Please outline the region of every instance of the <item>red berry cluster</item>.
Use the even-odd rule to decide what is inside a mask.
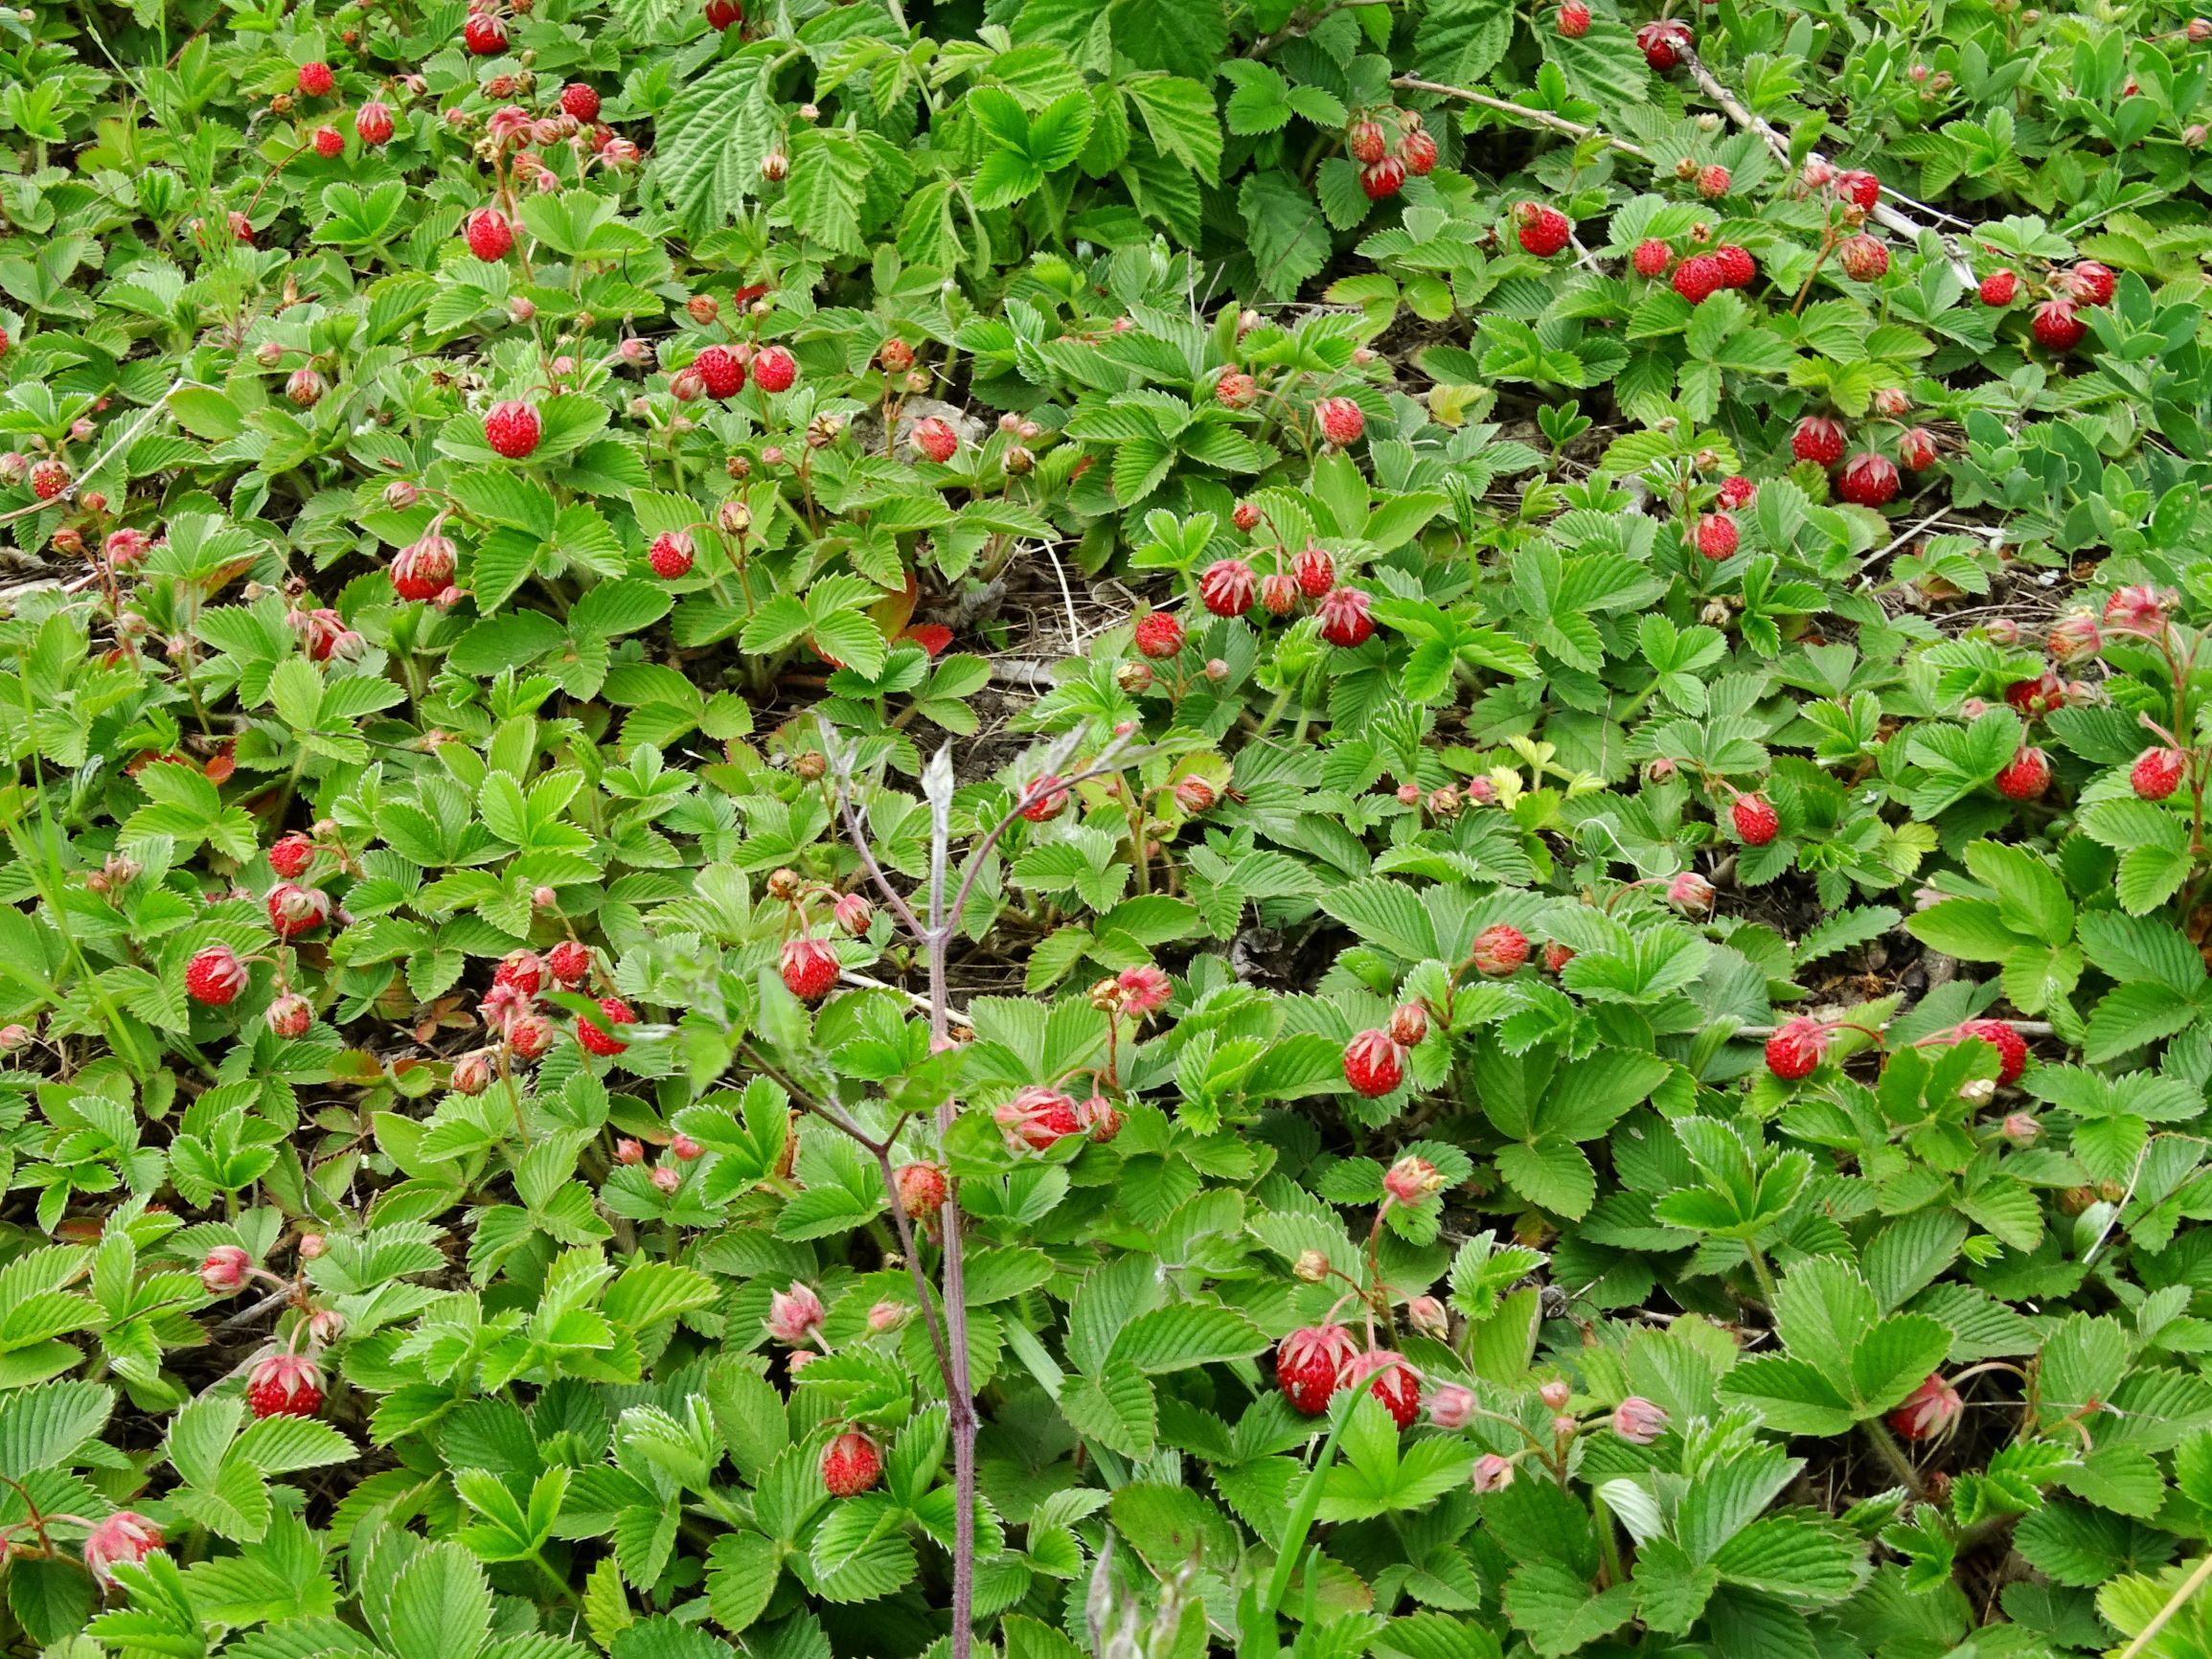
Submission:
[[[1418,112],[1390,107],[1357,114],[1344,130],[1347,153],[1358,167],[1361,188],[1370,200],[1380,201],[1398,193],[1408,176],[1426,176],[1440,160],[1436,140],[1427,132]]]

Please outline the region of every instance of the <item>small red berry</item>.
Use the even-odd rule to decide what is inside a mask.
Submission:
[[[2093,260],[2075,262],[2061,279],[2078,302],[2093,306],[2109,305],[2113,296],[2116,284],[2115,273],[2109,267]]]
[[[2004,694],[2006,703],[2026,718],[2035,719],[2067,704],[2066,684],[2054,672],[2046,670],[2037,678],[2014,682],[2006,688]]]
[[[1676,292],[1695,307],[1724,286],[1725,268],[1721,261],[1713,256],[1700,254],[1683,261],[1675,270],[1672,284]]]
[[[1572,223],[1556,208],[1533,202],[1522,202],[1515,210],[1518,242],[1524,251],[1540,258],[1552,257],[1567,246],[1572,237]]]
[[[1732,511],[1742,511],[1751,506],[1756,499],[1757,489],[1751,480],[1741,476],[1731,476],[1723,480],[1717,492],[1717,503],[1722,509]]]
[[[1983,278],[1978,290],[1981,303],[1993,307],[2008,307],[2017,297],[2019,284],[2018,274],[2009,269],[1999,269]]]
[[[1989,1042],[1997,1049],[1999,1057],[1998,1084],[2010,1087],[2024,1072],[2027,1056],[2026,1041],[2010,1023],[1987,1018],[1978,1018],[1963,1022],[1956,1030],[1958,1039],[1976,1038]]]
[[[1748,846],[1761,847],[1770,844],[1779,833],[1780,822],[1776,808],[1761,794],[1744,794],[1736,797],[1731,808],[1731,816],[1739,837]]]
[[[61,495],[69,486],[71,475],[69,469],[62,462],[49,457],[41,459],[33,465],[29,472],[29,481],[36,498],[42,501],[51,501]]]
[[[1646,239],[1637,245],[1631,254],[1631,265],[1636,274],[1647,279],[1655,279],[1666,271],[1673,255],[1667,243],[1657,239]]]
[[[2130,772],[2130,784],[2136,796],[2147,801],[2162,801],[2172,796],[2180,784],[2184,771],[2185,758],[2179,750],[2170,747],[2153,747],[2145,750],[2134,761]]]
[[[1696,536],[1698,551],[1704,557],[1711,560],[1724,560],[1736,553],[1739,543],[1739,533],[1735,521],[1725,513],[1716,512],[1701,515],[1698,520]]]
[[[559,108],[580,122],[589,123],[598,120],[602,105],[601,96],[595,88],[586,83],[573,82],[564,87],[559,97]]]
[[[818,1001],[835,987],[839,971],[839,962],[834,950],[825,942],[810,938],[796,938],[786,943],[782,952],[780,970],[784,984],[793,996],[807,1002]]]
[[[896,1172],[896,1184],[902,1211],[911,1219],[919,1219],[941,1211],[947,1195],[947,1183],[944,1170],[932,1162],[919,1162],[901,1167]]]
[[[1934,437],[1926,428],[1916,427],[1907,430],[1899,440],[1899,459],[1907,469],[1921,472],[1935,464],[1937,452]]]
[[[1030,822],[1041,824],[1055,819],[1066,808],[1070,799],[1069,792],[1061,786],[1058,775],[1048,773],[1038,778],[1022,792],[1019,815]]]
[[[315,849],[312,839],[307,834],[295,831],[282,837],[272,845],[267,854],[267,862],[274,873],[284,879],[293,879],[305,873],[312,859]]]
[[[2051,772],[2047,758],[2040,748],[2024,745],[1996,775],[1995,782],[1998,791],[2008,799],[2024,802],[2038,799],[2045,793],[2051,781]]]
[[[434,601],[451,582],[457,565],[453,542],[440,534],[428,533],[395,556],[388,573],[398,597],[408,602]]]
[[[563,986],[572,987],[582,982],[591,969],[589,949],[577,941],[569,940],[556,944],[546,955],[545,962],[554,978]]]
[[[1727,194],[1731,187],[1731,175],[1727,168],[1715,164],[1708,164],[1698,170],[1695,184],[1699,194],[1706,199],[1717,199]]]
[[[577,1039],[588,1053],[604,1057],[621,1054],[627,1050],[628,1043],[613,1034],[612,1027],[637,1023],[634,1011],[620,997],[609,996],[599,999],[600,1023],[610,1029],[603,1031],[582,1015],[578,1016],[576,1031]]]
[[[495,209],[484,208],[470,214],[464,223],[465,239],[472,254],[480,260],[490,262],[502,260],[513,247],[514,235],[507,218]]]
[[[1155,660],[1167,660],[1179,655],[1185,644],[1185,630],[1181,622],[1173,612],[1151,611],[1137,621],[1134,631],[1134,640],[1138,650],[1145,657]]]
[[[704,10],[704,17],[711,27],[718,31],[724,31],[742,20],[743,11],[741,0],[708,0]]]
[[[2087,325],[2079,318],[2075,302],[2064,298],[2054,298],[2037,305],[2031,323],[2031,330],[2036,341],[2050,351],[2061,352],[2069,352],[2081,343],[2087,330]]]
[[[1871,236],[1860,234],[1846,239],[1838,249],[1838,261],[1847,275],[1857,282],[1874,282],[1886,273],[1889,265],[1888,250],[1882,242]]]
[[[1756,261],[1746,249],[1735,244],[1725,244],[1714,250],[1711,257],[1719,266],[1723,287],[1734,289],[1748,286],[1756,278],[1758,270]]]
[[[1211,614],[1224,618],[1240,617],[1251,608],[1257,590],[1257,577],[1249,562],[1242,558],[1231,557],[1219,560],[1208,566],[1199,579],[1198,591],[1200,601]]]
[[[343,135],[334,127],[325,125],[317,128],[312,135],[312,145],[318,155],[325,159],[334,159],[343,153],[344,146]]]
[[[495,14],[486,11],[473,11],[468,16],[464,27],[464,41],[468,51],[475,56],[490,56],[504,51],[508,41],[508,32],[504,21]]]
[[[1352,1331],[1342,1326],[1331,1322],[1291,1330],[1278,1345],[1275,1361],[1278,1384],[1289,1405],[1303,1416],[1317,1416],[1327,1409],[1348,1367],[1360,1352]]]
[[[1322,638],[1333,646],[1349,648],[1361,645],[1373,635],[1374,625],[1370,613],[1372,601],[1366,591],[1339,586],[1324,596],[1315,608]]]
[[[1868,171],[1854,170],[1836,173],[1834,183],[1837,192],[1863,211],[1871,212],[1878,203],[1881,188],[1875,175]]]
[[[1580,0],[1567,0],[1557,10],[1556,24],[1558,34],[1566,38],[1579,39],[1587,34],[1593,17],[1588,7]]]
[[[485,417],[486,441],[495,452],[511,460],[524,459],[536,450],[540,441],[542,429],[539,416],[535,406],[525,401],[510,400],[495,404]]]
[[[798,371],[795,359],[787,350],[779,346],[771,346],[762,351],[755,356],[752,367],[754,378],[763,391],[772,394],[780,394],[788,390],[796,382]]]
[[[1847,502],[1877,509],[1895,499],[1902,484],[1896,466],[1886,458],[1868,450],[1855,456],[1844,466],[1837,482],[1838,494]]]
[[[1513,973],[1528,960],[1531,944],[1521,930],[1508,923],[1495,923],[1484,928],[1475,936],[1471,952],[1471,965],[1486,976],[1501,977]]]
[[[834,1437],[825,1448],[820,1461],[820,1473],[825,1489],[834,1497],[849,1498],[870,1491],[878,1484],[882,1469],[882,1457],[875,1442],[868,1435],[849,1430]]]
[[[1686,25],[1669,19],[1646,23],[1636,32],[1635,42],[1652,70],[1664,75],[1681,64],[1683,52],[1692,45],[1692,34]]]
[[[1335,573],[1332,557],[1324,549],[1310,545],[1294,557],[1292,571],[1299,591],[1310,599],[1320,599],[1335,586]]]
[[[248,982],[248,970],[227,944],[215,944],[197,951],[188,962],[185,978],[186,992],[192,1000],[208,1007],[222,1007],[232,1002]]]
[[[1347,129],[1346,148],[1353,160],[1365,169],[1383,160],[1387,152],[1387,139],[1382,129],[1375,121],[1363,119],[1355,123]]]
[[[303,64],[297,72],[296,84],[300,93],[309,98],[326,98],[334,90],[334,76],[330,66],[325,62],[317,60]]]
[[[278,883],[269,890],[265,899],[265,910],[271,925],[281,938],[290,939],[322,925],[329,918],[331,903],[329,895],[319,889],[300,887],[288,881]]]
[[[311,1417],[324,1402],[321,1374],[312,1361],[295,1353],[279,1353],[261,1360],[249,1374],[247,1392],[248,1408],[257,1420],[276,1416]]]
[[[1402,1052],[1384,1031],[1371,1030],[1357,1034],[1346,1047],[1342,1062],[1343,1075],[1348,1084],[1359,1095],[1372,1100],[1386,1095],[1398,1087],[1403,1079]]]
[[[1422,177],[1427,176],[1434,170],[1439,158],[1439,148],[1432,135],[1420,129],[1405,134],[1399,145],[1399,155],[1409,174]]]
[[[664,580],[679,580],[690,572],[694,561],[695,546],[692,536],[678,530],[663,533],[654,538],[649,549],[648,559],[652,572]]]
[[[1792,435],[1791,449],[1797,460],[1825,466],[1832,466],[1842,459],[1847,437],[1840,422],[1827,417],[1807,417],[1799,421]]]
[[[959,443],[958,434],[949,422],[938,417],[926,417],[914,422],[909,435],[915,448],[931,462],[942,465],[949,462],[957,450]]]
[[[1368,1392],[1385,1406],[1401,1431],[1410,1427],[1418,1416],[1421,1395],[1419,1375],[1399,1354],[1385,1351],[1372,1351],[1358,1355],[1345,1368],[1344,1386],[1356,1386],[1372,1378]]]
[[[374,147],[382,146],[392,138],[395,128],[393,114],[389,106],[379,101],[372,100],[362,104],[356,113],[355,125],[356,134],[364,145]]]
[[[1402,188],[1406,175],[1406,167],[1399,159],[1388,156],[1362,170],[1360,175],[1361,188],[1371,201],[1380,201],[1396,194]]]
[[[1259,385],[1253,375],[1236,371],[1231,371],[1222,375],[1214,387],[1216,399],[1222,407],[1234,410],[1241,410],[1250,407],[1259,398]]]
[[[1346,447],[1359,441],[1364,432],[1364,416],[1358,404],[1350,398],[1334,397],[1318,400],[1312,408],[1323,436],[1328,443],[1337,447]]]
[[[1769,1036],[1766,1045],[1766,1061],[1770,1073],[1784,1081],[1798,1081],[1816,1069],[1824,1057],[1833,1028],[1808,1016],[1799,1015],[1786,1022]]]
[[[699,374],[709,395],[718,399],[725,399],[736,395],[743,386],[746,373],[744,363],[727,348],[719,345],[710,345],[698,352],[692,365]]]

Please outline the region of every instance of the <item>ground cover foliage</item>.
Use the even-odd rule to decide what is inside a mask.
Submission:
[[[1077,1659],[2197,1654],[2210,1650],[2212,1029],[2205,292],[2212,23],[2159,5],[1296,3],[1292,0],[356,0],[314,6],[140,2],[0,11],[0,1640],[20,1654],[232,1659]]]

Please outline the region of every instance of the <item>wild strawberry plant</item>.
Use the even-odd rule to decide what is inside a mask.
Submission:
[[[2212,1614],[2207,1091],[2212,1084],[2212,684],[2203,270],[2212,23],[2144,4],[2082,12],[1397,3],[490,0],[434,8],[359,4],[281,13],[149,5],[0,13],[0,511],[11,570],[0,608],[0,1640],[21,1654],[361,1659],[1343,1656],[2201,1651]]]

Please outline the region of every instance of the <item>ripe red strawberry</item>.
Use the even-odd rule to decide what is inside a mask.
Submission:
[[[1661,74],[1670,72],[1681,63],[1683,52],[1692,45],[1692,34],[1687,26],[1676,21],[1660,20],[1645,24],[1636,32],[1635,42],[1651,69]]]
[[[1748,846],[1763,847],[1771,843],[1779,832],[1780,823],[1776,809],[1762,794],[1738,794],[1731,807],[1731,816],[1739,837]]]
[[[919,1162],[901,1167],[896,1172],[896,1184],[902,1211],[911,1219],[919,1219],[941,1211],[947,1194],[946,1178],[942,1167],[930,1162]]]
[[[293,879],[305,873],[312,859],[315,848],[312,839],[306,834],[296,831],[285,834],[273,844],[267,854],[267,862],[274,873],[284,879]]]
[[[1030,1084],[994,1108],[992,1115],[1008,1149],[1017,1155],[1025,1151],[1047,1151],[1072,1135],[1083,1133],[1084,1126],[1077,1102],[1071,1096],[1042,1084]]]
[[[2065,284],[2079,303],[2096,306],[2108,305],[2113,297],[2116,284],[2115,274],[2107,266],[2095,261],[2080,261],[2070,267],[2064,277]]]
[[[464,222],[464,235],[467,245],[475,258],[492,263],[503,259],[513,247],[513,238],[512,227],[504,216],[495,209],[484,208],[471,213]]]
[[[1242,558],[1232,557],[1219,560],[1208,566],[1199,579],[1198,595],[1208,612],[1220,617],[1234,618],[1245,614],[1253,602],[1257,587],[1257,576],[1249,562]]]
[[[1515,208],[1518,242],[1524,251],[1540,258],[1550,258],[1567,246],[1572,237],[1572,223],[1557,208],[1525,200]]]
[[[2055,298],[2041,303],[2035,309],[2031,323],[2031,331],[2036,341],[2047,349],[2059,352],[2069,352],[2081,342],[2087,330],[2087,326],[2078,316],[2075,303],[2065,298]]]
[[[1425,131],[1416,130],[1406,133],[1401,141],[1398,153],[1407,171],[1414,176],[1426,176],[1434,170],[1439,158],[1439,149],[1433,137]]]
[[[1333,558],[1326,551],[1315,545],[1310,545],[1296,556],[1292,563],[1292,573],[1299,591],[1308,599],[1319,599],[1332,590],[1336,583]]]
[[[604,1033],[582,1015],[577,1020],[576,1034],[580,1043],[588,1053],[604,1057],[621,1054],[627,1050],[628,1043],[613,1034],[611,1027],[636,1023],[636,1015],[625,1001],[615,995],[599,999],[600,1021],[610,1029]]]
[[[1068,791],[1060,786],[1060,781],[1057,774],[1047,773],[1026,787],[1021,798],[1025,804],[1019,807],[1019,815],[1030,822],[1042,824],[1056,818],[1066,808],[1070,799]]]
[[[1346,447],[1359,441],[1364,429],[1364,416],[1358,404],[1350,398],[1334,397],[1321,399],[1314,404],[1313,413],[1325,441],[1337,447]]]
[[[1647,239],[1637,244],[1631,255],[1631,266],[1637,275],[1653,280],[1665,272],[1673,257],[1668,243],[1656,239]]]
[[[1717,199],[1728,193],[1732,183],[1730,172],[1726,168],[1716,164],[1709,164],[1699,169],[1696,176],[1696,187],[1699,194],[1708,200]]]
[[[709,25],[719,33],[743,20],[743,11],[741,0],[708,0],[704,10],[704,16]]]
[[[1725,244],[1714,250],[1711,256],[1719,267],[1723,286],[1732,289],[1747,287],[1757,277],[1758,269],[1756,261],[1747,250],[1736,244]]]
[[[725,399],[737,394],[743,386],[746,371],[743,363],[728,348],[718,345],[710,345],[698,352],[692,365],[699,374],[710,396],[718,399]]]
[[[264,1014],[264,1021],[273,1034],[287,1040],[299,1037],[308,1030],[312,1022],[312,1007],[305,997],[293,994],[281,997],[270,1004]]]
[[[1699,553],[1709,560],[1724,560],[1735,553],[1739,544],[1739,533],[1735,521],[1725,513],[1714,512],[1701,515],[1697,522],[1696,541]]]
[[[556,981],[567,988],[582,983],[591,969],[589,949],[577,941],[567,940],[557,944],[546,954],[545,963]]]
[[[1370,596],[1362,590],[1339,586],[1324,596],[1315,608],[1322,638],[1331,645],[1344,648],[1357,648],[1374,634]]]
[[[478,56],[490,56],[504,51],[508,41],[508,33],[504,20],[491,12],[474,11],[468,15],[464,27],[464,41],[470,54]]]
[[[649,547],[648,563],[655,575],[666,580],[679,580],[690,572],[694,563],[695,545],[692,537],[684,532],[671,531],[657,535]]]
[[[331,907],[330,895],[318,889],[301,887],[289,882],[280,882],[270,889],[265,899],[265,910],[271,925],[281,939],[290,939],[322,925],[328,919]]]
[[[487,442],[495,452],[511,460],[524,459],[534,452],[540,441],[542,430],[538,412],[530,402],[509,399],[494,405],[484,418]]]
[[[186,992],[192,1000],[209,1007],[228,1006],[248,983],[248,970],[229,945],[217,943],[199,950],[188,962],[185,978]]]
[[[1894,499],[1899,492],[1901,482],[1896,466],[1886,458],[1871,451],[1865,451],[1854,456],[1843,468],[1837,483],[1838,493],[1846,502],[1877,509]]]
[[[1372,120],[1361,119],[1349,125],[1346,134],[1346,148],[1353,160],[1363,168],[1371,167],[1384,159],[1387,152],[1387,140],[1382,128]]]
[[[441,534],[429,533],[395,556],[388,574],[399,598],[411,602],[435,600],[451,582],[457,566],[453,542]]]
[[[2009,799],[2021,802],[2036,800],[2045,794],[2051,780],[2051,772],[2047,758],[2040,748],[2023,745],[1996,775],[1995,782],[1998,791]]]
[[[1769,1036],[1766,1045],[1766,1060],[1770,1073],[1784,1081],[1799,1080],[1816,1069],[1824,1057],[1832,1028],[1809,1016],[1799,1015],[1786,1022]]]
[[[506,1041],[516,1057],[525,1059],[536,1059],[550,1050],[555,1039],[555,1027],[544,1015],[536,1012],[525,1012],[514,1017],[505,1029]]]
[[[931,462],[941,465],[948,463],[956,452],[959,444],[958,434],[948,421],[937,417],[926,417],[914,423],[909,435],[915,448]]]
[[[379,101],[372,100],[362,104],[356,113],[355,125],[356,134],[365,146],[380,147],[390,140],[395,130],[393,113],[388,105]]]
[[[1792,435],[1791,449],[1797,460],[1826,466],[1835,466],[1843,456],[1846,439],[1841,423],[1827,417],[1807,417],[1799,421]]]
[[[296,82],[299,93],[310,98],[326,98],[334,90],[334,76],[330,66],[325,62],[317,60],[301,65],[297,72]]]
[[[312,145],[318,155],[325,159],[334,159],[343,153],[344,146],[343,135],[334,127],[325,125],[317,128],[312,135]]]
[[[1174,612],[1152,611],[1137,620],[1134,631],[1134,642],[1142,656],[1155,660],[1171,659],[1180,654],[1185,643],[1185,628]]]
[[[2037,678],[2014,682],[2006,688],[2004,694],[2007,704],[2023,716],[2032,719],[2065,706],[2067,699],[2065,683],[2055,673],[2047,670]]]
[[[1471,965],[1485,975],[1501,976],[1512,974],[1527,961],[1530,951],[1529,941],[1519,928],[1501,922],[1485,927],[1475,936],[1471,952]]]
[[[1756,486],[1747,478],[1732,475],[1722,481],[1717,493],[1717,503],[1722,509],[1732,511],[1741,511],[1751,506],[1757,497]]]
[[[525,997],[535,996],[544,982],[544,963],[536,953],[527,949],[518,949],[504,957],[494,970],[493,986],[510,988]]]
[[[1721,261],[1713,256],[1699,254],[1685,260],[1676,267],[1672,281],[1675,291],[1695,307],[1724,286],[1724,270]]]
[[[1585,36],[1592,23],[1592,15],[1588,7],[1580,0],[1568,0],[1558,8],[1556,15],[1557,32],[1563,37],[1577,39]]]
[[[782,950],[780,969],[783,982],[793,996],[807,1002],[818,1001],[835,987],[839,971],[838,959],[833,949],[823,941],[803,937],[787,941]]]
[[[29,472],[29,481],[36,498],[42,501],[50,501],[61,495],[69,485],[71,476],[68,468],[62,462],[49,457],[41,459],[33,465]]]
[[[2018,274],[2009,269],[1999,269],[1983,278],[1978,290],[1981,303],[1993,307],[2008,307],[2017,297],[2019,284]]]
[[[795,359],[787,350],[778,345],[762,350],[754,358],[752,370],[755,380],[765,393],[778,394],[787,391],[796,381],[798,371]]]
[[[1384,1404],[1401,1431],[1411,1426],[1418,1415],[1421,1396],[1419,1375],[1398,1354],[1385,1351],[1371,1351],[1358,1355],[1345,1368],[1344,1386],[1355,1387],[1367,1381],[1371,1396]]]
[[[1879,201],[1881,191],[1879,180],[1871,172],[1854,170],[1843,171],[1836,175],[1834,182],[1836,192],[1864,211],[1871,212]]]
[[[1921,472],[1933,465],[1938,457],[1934,437],[1926,428],[1914,427],[1903,434],[1899,441],[1899,460],[1908,469]]]
[[[249,1374],[247,1392],[248,1408],[257,1420],[277,1416],[311,1417],[324,1402],[321,1373],[311,1360],[297,1354],[285,1353],[268,1356],[258,1363]]]
[[[1223,375],[1216,383],[1215,396],[1218,402],[1226,409],[1239,410],[1250,407],[1259,398],[1259,388],[1256,379],[1250,375],[1231,370]]]
[[[881,1453],[871,1437],[854,1430],[836,1435],[825,1448],[820,1461],[820,1474],[826,1490],[835,1497],[850,1498],[872,1490],[879,1482],[882,1469]]]
[[[1343,1326],[1329,1322],[1289,1331],[1277,1347],[1275,1363],[1278,1384],[1291,1407],[1304,1416],[1316,1416],[1326,1411],[1348,1366],[1359,1355],[1358,1344],[1351,1331]]]
[[[1373,1100],[1388,1094],[1403,1080],[1403,1061],[1402,1048],[1382,1030],[1370,1030],[1357,1034],[1346,1046],[1341,1066],[1346,1081],[1357,1094]]]
[[[1963,1022],[1956,1030],[1957,1038],[1977,1038],[1989,1042],[1997,1049],[1999,1057],[1998,1084],[2009,1087],[2022,1075],[2027,1057],[2026,1041],[2011,1024],[1994,1019],[1978,1018]]]
[[[2148,801],[2162,801],[2172,796],[2180,784],[2185,767],[2185,757],[2178,748],[2154,746],[2146,749],[2132,763],[2130,774],[2130,784],[2136,797]]]
[[[1885,245],[1874,237],[1860,234],[1846,239],[1838,248],[1838,261],[1847,275],[1859,282],[1874,282],[1886,273],[1889,265],[1889,256]]]
[[[1380,201],[1396,194],[1402,188],[1406,175],[1406,168],[1401,160],[1387,156],[1361,170],[1359,180],[1362,190],[1371,201]]]
[[[595,88],[586,83],[573,82],[564,87],[559,98],[559,108],[582,124],[598,120],[602,105],[601,96]]]

